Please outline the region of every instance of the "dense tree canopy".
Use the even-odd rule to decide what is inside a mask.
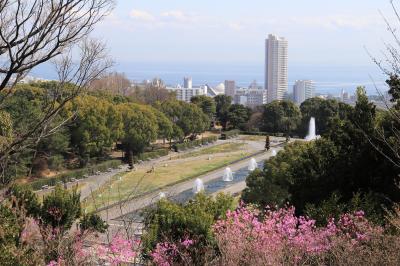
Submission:
[[[179,101],[172,99],[170,94],[165,98],[154,95],[158,100],[152,101],[154,107],[149,105],[134,103],[138,100],[126,93],[120,94],[114,91],[102,90],[91,90],[86,93],[76,97],[65,105],[52,119],[48,126],[59,125],[50,132],[46,130],[36,138],[28,139],[29,144],[22,152],[10,154],[8,164],[12,165],[5,174],[0,181],[5,184],[14,178],[26,176],[32,176],[41,177],[48,174],[50,169],[58,171],[68,168],[82,167],[89,163],[95,163],[109,158],[112,150],[121,144],[125,147],[126,155],[139,155],[158,138],[170,141],[176,140],[181,141],[188,137],[194,137],[210,127],[210,119],[215,108],[215,104],[211,98],[205,97],[198,105]],[[18,85],[11,93],[13,97],[6,97],[3,103],[3,108],[0,113],[0,146],[6,146],[15,139],[16,135],[21,134],[29,130],[32,124],[37,124],[46,114],[45,107],[50,96],[57,87],[58,82],[44,82]],[[67,84],[62,88],[65,95],[73,92],[75,85]],[[155,80],[149,85],[159,89],[165,89],[163,84]],[[202,108],[211,112],[207,116]],[[1,97],[5,96],[8,91],[3,91]],[[105,88],[107,82],[100,84]]]
[[[279,132],[282,133],[291,133],[296,130],[301,118],[301,114],[299,109],[293,102],[289,101],[274,101],[264,106],[263,116],[262,121],[262,130],[266,132],[275,133]]]
[[[28,130],[30,126],[34,123],[38,123],[43,116],[43,110],[41,109],[45,107],[46,93],[44,89],[37,86],[27,85],[21,85],[16,88],[12,94],[12,97],[8,97],[3,104],[4,106],[3,110],[9,113],[12,117],[14,133],[19,134]],[[4,95],[0,96],[4,98]]]
[[[216,112],[216,104],[213,98],[203,95],[198,95],[200,96],[195,96],[191,98],[191,102],[201,108],[204,113],[208,116],[210,121],[214,120]]]
[[[244,130],[247,122],[248,122],[252,112],[251,109],[240,104],[232,104],[229,109],[228,116],[229,126],[230,126],[235,129],[239,129]]]
[[[157,138],[158,126],[157,119],[151,108],[141,105],[128,103],[126,104],[122,104],[117,107],[122,117],[123,126],[122,143],[127,154],[136,155],[140,154],[144,151],[145,147],[149,146],[151,142]]]
[[[301,104],[300,109],[302,116],[301,124],[298,131],[300,135],[304,136],[307,134],[307,130],[309,125],[310,118],[314,116],[317,126],[316,130],[317,135],[324,135],[329,129],[329,121],[338,114],[339,104],[336,100],[327,100],[319,98],[310,98],[305,101]]]
[[[217,119],[221,124],[224,130],[225,129],[226,129],[228,121],[228,119],[229,109],[232,103],[232,99],[230,96],[222,95],[217,95],[214,99],[214,100],[216,103],[216,115]]]
[[[255,172],[250,175],[247,180],[248,187],[243,194],[243,199],[247,202],[258,203],[262,205],[271,204],[284,204],[288,201],[296,206],[298,212],[303,213],[307,211],[307,206],[318,206],[323,203],[327,206],[333,206],[332,201],[338,206],[359,206],[353,202],[368,202],[374,205],[373,212],[379,213],[382,222],[383,212],[380,204],[390,207],[392,203],[400,200],[395,181],[399,172],[397,168],[384,158],[385,157],[372,146],[367,136],[373,139],[376,116],[375,106],[369,103],[364,88],[358,88],[357,93],[358,99],[355,108],[347,107],[329,121],[325,137],[316,141],[305,143],[295,143],[288,146],[274,158],[266,162],[263,171]],[[340,113],[347,114],[341,117]],[[361,199],[356,201],[355,197]],[[314,210],[313,214],[317,215]]]
[[[101,156],[110,151],[113,145],[120,137],[122,133],[122,124],[121,115],[113,104],[106,100],[103,100],[93,96],[85,95],[87,96],[80,96],[73,101],[71,108],[76,111],[75,119],[70,127],[71,133],[71,144],[82,157],[89,156],[87,157]]]
[[[159,108],[170,120],[180,128],[182,133],[184,137],[195,136],[205,131],[209,127],[210,121],[208,117],[197,105],[180,101],[174,100],[170,100],[162,103]],[[174,130],[175,134],[180,134],[180,131]]]
[[[157,109],[153,108],[151,108],[152,112],[155,114],[157,121],[158,130],[157,137],[161,139],[165,139],[169,140],[174,137],[174,129],[173,124],[164,113],[163,113]]]

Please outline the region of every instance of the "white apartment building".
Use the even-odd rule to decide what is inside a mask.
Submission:
[[[225,80],[224,84],[225,86],[225,95],[227,96],[231,96],[232,98],[233,99],[235,95],[236,88],[236,84],[235,81],[231,80]]]
[[[191,102],[190,101],[193,96],[203,95],[207,95],[207,86],[194,87],[190,88],[183,88],[179,85],[175,87],[167,87],[167,89],[175,92],[176,94],[176,99],[179,100],[187,102]]]
[[[288,42],[282,37],[277,37],[276,35],[270,34],[266,40],[265,47],[265,88],[267,91],[268,97],[267,101],[271,102],[275,100],[284,100],[287,93],[288,87]]]
[[[192,84],[192,78],[190,77],[184,77],[184,88],[189,89],[193,88],[192,87],[193,82]]]
[[[299,105],[308,99],[314,97],[315,91],[315,86],[313,81],[311,80],[297,80],[293,86],[293,90],[294,102]]]
[[[267,92],[264,90],[249,88],[240,88],[242,89],[237,89],[236,92],[234,99],[234,103],[237,104],[241,104],[246,106],[252,108],[263,105],[267,103]]]

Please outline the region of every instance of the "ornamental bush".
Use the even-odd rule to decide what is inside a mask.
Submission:
[[[177,152],[193,148],[197,146],[211,144],[209,143],[213,143],[219,139],[215,136],[211,136],[209,137],[205,137],[201,139],[194,140],[192,141],[175,144],[174,147],[175,151],[177,151]]]
[[[330,219],[325,227],[317,227],[315,221],[306,217],[296,216],[294,207],[288,207],[277,209],[268,208],[264,211],[246,206],[242,206],[235,211],[228,211],[225,218],[217,221],[213,226],[213,235],[217,244],[218,252],[209,257],[210,253],[206,253],[207,249],[197,250],[197,256],[205,257],[206,263],[214,265],[364,265],[400,265],[400,257],[397,253],[400,249],[400,237],[396,235],[390,235],[380,226],[373,225],[365,218],[363,210],[341,215],[339,219]],[[177,261],[190,262],[193,257],[193,248],[196,238],[183,238],[173,242],[159,242],[152,254],[153,262],[157,265],[176,265]]]

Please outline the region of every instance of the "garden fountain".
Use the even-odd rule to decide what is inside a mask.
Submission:
[[[233,175],[231,169],[228,167],[227,167],[224,172],[223,177],[223,181],[228,182],[234,181],[233,180]]]
[[[309,129],[308,134],[305,138],[306,141],[310,141],[318,139],[321,136],[316,135],[316,128],[315,119],[316,118],[312,117],[310,119],[309,125]]]
[[[164,192],[160,192],[159,195],[159,200],[164,199],[166,198],[166,194]]]
[[[246,181],[246,179],[250,173],[247,165],[242,168],[235,170],[234,175],[234,179],[230,182],[226,182],[221,178],[217,178],[210,180],[205,184],[203,184],[203,181],[199,179],[195,180],[193,187],[175,194],[168,194],[168,199],[174,202],[184,203],[191,199],[199,192],[204,191],[205,194],[210,195],[216,193],[225,189],[233,186],[241,182]],[[130,220],[137,219],[141,217],[139,211],[135,211],[123,216]],[[263,160],[257,164],[258,168],[262,169],[264,162]],[[120,217],[121,220],[126,218]]]
[[[194,193],[196,194],[202,191],[204,191],[204,185],[202,180],[198,178],[197,178],[194,183],[193,192]]]
[[[248,170],[250,171],[254,171],[257,167],[257,163],[255,159],[253,158],[251,158],[251,159],[248,166]]]

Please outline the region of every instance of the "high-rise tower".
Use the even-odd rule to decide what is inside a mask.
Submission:
[[[315,86],[313,81],[311,80],[298,80],[294,83],[296,84],[293,87],[293,92],[294,102],[299,105],[306,100],[310,98],[314,97],[315,90]]]
[[[265,88],[267,91],[267,101],[271,102],[275,100],[284,100],[287,93],[288,87],[288,43],[286,39],[275,35],[270,34],[266,40],[265,49]]]
[[[236,84],[234,80],[225,80],[224,84],[225,86],[225,95],[232,97],[232,99],[234,98],[236,90]]]

